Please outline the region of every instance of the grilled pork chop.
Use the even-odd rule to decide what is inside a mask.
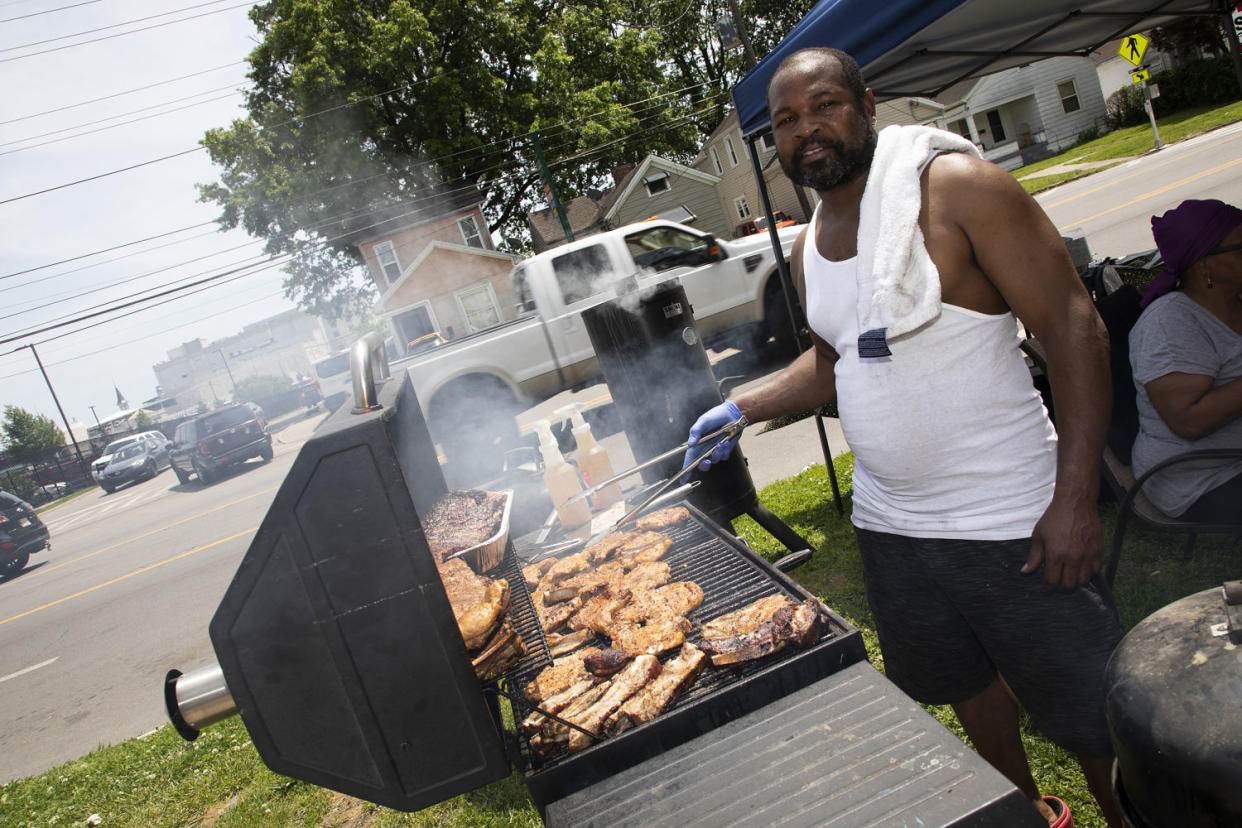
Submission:
[[[477,574],[463,561],[455,558],[437,564],[441,579],[467,649],[475,651],[486,644],[500,622],[509,605],[510,594],[508,582],[502,578],[494,580]]]
[[[685,636],[692,628],[686,617],[674,617],[653,619],[646,623],[615,623],[607,630],[614,648],[621,649],[636,655],[646,654],[655,655],[671,650],[684,644]]]
[[[626,651],[614,648],[609,648],[593,654],[583,659],[584,668],[593,675],[600,678],[609,678],[634,659],[634,655]]]
[[[618,711],[605,722],[604,731],[606,735],[611,736],[652,720],[667,710],[695,681],[708,660],[706,654],[688,641],[676,657],[665,664],[657,677],[624,703]]]
[[[613,615],[630,601],[632,593],[628,590],[623,589],[615,592],[603,592],[587,600],[579,611],[569,618],[568,625],[571,629],[579,630],[588,628],[602,634],[608,634],[613,622]]]
[[[599,735],[606,720],[628,699],[659,674],[661,666],[657,658],[650,655],[640,655],[609,682],[608,689],[598,700],[579,713],[563,716],[567,720],[587,731]],[[569,752],[575,753],[591,745],[597,739],[576,730],[569,733]]]
[[[646,592],[636,593],[631,602],[614,613],[613,617],[616,622],[645,622],[649,620],[665,617],[686,616],[701,604],[704,598],[704,593],[701,587],[693,582],[674,582]]]
[[[635,526],[640,531],[657,531],[667,529],[680,524],[688,520],[690,516],[688,509],[680,506],[674,506],[649,513],[637,519]]]
[[[798,604],[790,603],[777,610],[769,620],[765,621],[754,631],[727,638],[705,639],[702,649],[710,655],[714,666],[725,666],[738,664],[764,657],[779,650],[792,643],[803,647],[818,640],[822,627],[822,619],[813,598]]]
[[[611,557],[616,550],[624,544],[633,539],[634,533],[623,531],[611,533],[599,541],[587,547],[583,551],[590,560],[596,563],[602,563]]]
[[[743,608],[720,616],[705,623],[702,629],[702,638],[707,639],[728,638],[753,632],[762,624],[770,619],[777,610],[795,603],[792,599],[778,594],[762,598]]]
[[[636,594],[644,593],[668,583],[671,578],[671,567],[663,561],[651,561],[637,564],[621,580],[621,585]]]
[[[667,552],[672,543],[672,539],[658,532],[643,532],[637,534],[631,539],[619,547],[616,552],[616,560],[620,561],[627,569],[632,569],[641,563],[660,560]]]
[[[549,605],[545,600],[545,593],[537,591],[531,595],[532,601],[544,632],[550,634],[560,629],[571,616],[581,608],[582,602],[580,598],[575,598],[570,600]]]
[[[584,551],[559,559],[548,569],[539,582],[538,590],[548,590],[567,578],[586,570],[591,566],[591,561]]]
[[[523,577],[531,590],[536,589],[541,579],[556,562],[556,558],[546,558],[535,563],[523,567],[522,572]]]
[[[568,688],[584,680],[594,680],[583,665],[583,659],[593,653],[598,652],[597,648],[587,647],[555,660],[552,664],[542,670],[525,688],[526,697],[531,701],[537,703],[544,699],[550,698],[562,692]]]

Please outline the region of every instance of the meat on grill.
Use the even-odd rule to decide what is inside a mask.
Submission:
[[[656,655],[677,648],[684,643],[686,634],[693,628],[685,617],[677,617],[653,619],[646,623],[614,623],[607,631],[614,648],[622,649],[635,655],[645,654]]]
[[[548,714],[557,715],[582,695],[591,689],[597,682],[593,677],[588,677],[574,684],[557,694],[541,701],[535,711],[522,720],[521,727],[527,734],[535,734],[549,721]]]
[[[557,659],[550,665],[542,670],[525,689],[526,698],[536,703],[553,696],[584,680],[594,680],[583,665],[583,659],[592,654],[598,652],[597,648],[587,647]]]
[[[589,628],[600,634],[609,634],[614,614],[631,600],[632,594],[629,590],[623,589],[616,592],[611,591],[603,592],[587,600],[583,605],[568,621],[568,627],[577,630]]]
[[[617,712],[605,724],[605,735],[611,736],[652,720],[663,713],[694,683],[707,661],[707,655],[688,641],[676,657],[666,663],[656,678],[625,702]]]
[[[671,538],[658,532],[644,532],[637,534],[618,548],[615,554],[615,559],[621,562],[627,569],[631,569],[644,562],[658,561],[666,554],[672,543]]]
[[[575,598],[570,600],[552,604],[548,604],[545,599],[547,594],[537,591],[531,597],[542,628],[546,635],[555,632],[561,628],[571,616],[581,608],[582,602],[580,598]]]
[[[525,645],[516,631],[505,620],[500,626],[478,655],[472,661],[476,676],[485,681],[497,678],[511,665],[526,654]]]
[[[686,616],[701,604],[704,598],[703,588],[693,582],[674,582],[645,592],[637,593],[631,602],[622,607],[613,614],[614,620],[618,622],[632,622],[640,623],[663,617]]]
[[[563,716],[566,720],[591,733],[601,735],[604,722],[617,711],[623,703],[656,677],[662,668],[655,656],[643,655],[638,657],[609,682],[607,691],[596,701],[580,712]],[[569,734],[569,749],[572,754],[591,745],[597,738],[577,730]]]
[[[542,755],[551,756],[569,742],[569,727],[550,718],[546,717],[530,741],[531,748]],[[609,689],[611,682],[605,682],[590,688],[572,700],[558,715],[564,720],[576,722]]]
[[[443,561],[450,555],[478,545],[492,537],[500,530],[506,499],[505,494],[472,489],[468,490],[451,490],[440,497],[429,511],[422,524],[430,550],[437,561]]]
[[[461,559],[449,559],[437,564],[441,579],[467,649],[477,650],[486,644],[499,624],[509,605],[510,594],[508,582],[504,579],[493,579],[477,574]]]
[[[720,616],[705,623],[702,629],[702,637],[706,639],[727,638],[753,632],[763,623],[769,620],[778,609],[794,603],[793,600],[783,595],[775,594],[760,599],[745,607]]]
[[[675,506],[648,513],[638,518],[635,523],[635,527],[640,531],[657,531],[667,529],[680,524],[688,520],[690,516],[689,510],[680,506]]]
[[[536,589],[541,579],[556,562],[556,558],[546,558],[542,560],[522,568],[522,575],[528,586],[532,590]]]
[[[634,655],[626,651],[615,648],[609,648],[587,656],[583,661],[584,667],[593,675],[600,678],[609,678],[634,659]]]
[[[656,588],[668,583],[671,579],[671,567],[663,561],[651,561],[641,563],[629,570],[621,580],[621,585],[637,595]]]
[[[798,604],[791,601],[775,611],[769,619],[761,623],[755,630],[731,637],[705,638],[701,648],[710,655],[713,666],[734,665],[761,658],[782,649],[789,644],[805,646],[818,640],[823,623],[813,598]]]
[[[585,629],[574,632],[564,634],[556,633],[548,634],[546,638],[550,657],[555,658],[564,655],[594,640],[595,634],[593,630]]]
[[[599,541],[587,547],[583,550],[593,563],[602,563],[610,558],[617,549],[634,537],[634,533],[621,531],[611,533]]]

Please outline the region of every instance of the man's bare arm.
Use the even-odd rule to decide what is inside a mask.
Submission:
[[[733,397],[735,403],[750,422],[758,422],[780,416],[803,412],[835,400],[835,364],[838,356],[831,347],[813,335],[815,346],[803,353],[769,382]]]
[[[1086,582],[1100,567],[1102,540],[1097,505],[1100,459],[1105,439],[1111,403],[1107,334],[1057,231],[1041,208],[1008,173],[986,162],[960,157],[934,171],[939,185],[953,188],[954,219],[967,236],[979,267],[1023,324],[1044,345],[1049,365],[1048,373],[1058,419],[1057,477],[1052,504],[1036,529],[1031,557],[1025,572],[1045,563],[1045,585],[1071,588]]]

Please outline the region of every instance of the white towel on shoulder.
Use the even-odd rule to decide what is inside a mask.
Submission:
[[[889,126],[880,132],[861,204],[857,242],[858,258],[858,288],[859,354],[863,357],[890,356],[886,341],[916,329],[935,318],[940,313],[940,282],[937,270],[927,254],[918,220],[921,207],[920,175],[926,163],[939,153],[962,152],[981,158],[976,145],[957,134],[925,126]]]

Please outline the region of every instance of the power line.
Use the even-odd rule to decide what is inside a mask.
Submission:
[[[0,63],[10,62],[40,55],[51,53],[120,37],[220,13],[251,6],[254,4],[249,2],[197,14],[174,20],[91,39],[7,58],[0,58]],[[26,47],[11,47],[7,49],[0,49],[1,52]],[[211,3],[201,5],[211,5],[225,0],[214,0]],[[56,38],[52,40],[59,40],[65,38]],[[28,46],[36,44],[25,44]],[[201,6],[189,7],[196,8]]]
[[[11,140],[0,143],[0,147],[5,147],[36,140],[119,119],[184,102],[207,95],[229,90],[233,94],[237,94],[235,83],[224,86],[215,88],[146,106],[91,121],[83,122],[37,134]]]
[[[176,234],[200,227],[215,224],[213,220],[157,234],[140,239],[69,258],[0,276],[0,279],[6,279],[71,262],[113,251]]]
[[[226,0],[210,0],[208,2],[166,12],[156,14],[92,29],[4,48],[0,48],[0,52],[9,52],[37,46],[118,28],[162,17],[178,14],[182,12],[226,2]]]
[[[73,181],[6,199],[0,200],[0,204],[6,204],[26,199],[31,197],[93,181],[174,158],[197,152],[203,151],[203,146],[190,149],[153,159],[122,168]]]
[[[160,86],[166,85],[246,63],[246,61],[242,60],[229,63],[192,73],[107,95],[30,114],[7,120],[0,121],[0,126],[31,119],[120,97]]]
[[[0,23],[5,23],[40,16],[96,3],[101,0],[86,0],[86,2],[82,2],[70,5],[33,13],[8,18],[0,19]]]

